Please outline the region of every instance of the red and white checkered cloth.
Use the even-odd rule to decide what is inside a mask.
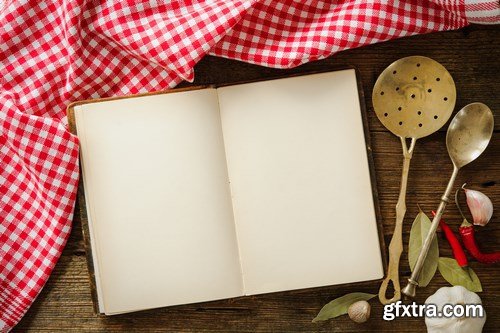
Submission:
[[[210,54],[272,67],[287,68],[325,57],[342,50],[405,36],[461,28],[470,22],[500,23],[500,8],[498,0],[375,0],[315,1],[311,0],[277,1],[264,0],[214,1],[79,1],[0,0],[0,315],[0,331],[7,331],[19,321],[39,293],[57,261],[70,233],[79,174],[78,165],[78,141],[66,129],[65,109],[69,101],[82,99],[138,93],[171,88],[183,80],[193,80],[193,66],[206,54]]]

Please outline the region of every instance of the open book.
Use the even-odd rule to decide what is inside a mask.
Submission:
[[[378,279],[383,276],[383,271],[368,157],[355,70],[332,72],[228,86],[98,101],[79,102],[69,107],[70,122],[80,141],[84,191],[99,313],[114,314],[158,307],[264,293]]]

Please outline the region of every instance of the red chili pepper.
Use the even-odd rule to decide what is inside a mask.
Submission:
[[[468,268],[468,261],[465,253],[460,242],[454,233],[451,229],[442,218],[439,222],[439,224],[447,239],[452,249],[453,255],[459,266],[465,269]],[[436,214],[433,210],[432,213],[435,217]]]
[[[486,253],[482,253],[477,244],[475,238],[474,230],[473,225],[469,223],[465,218],[462,224],[459,229],[462,241],[465,247],[474,258],[479,262],[487,264],[492,264],[500,262],[500,252]]]

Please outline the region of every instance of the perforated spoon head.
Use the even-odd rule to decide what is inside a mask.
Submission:
[[[429,135],[440,129],[449,119],[453,111],[456,100],[456,89],[453,79],[447,70],[440,64],[432,59],[421,56],[413,56],[400,59],[391,64],[381,73],[376,82],[373,90],[372,99],[376,115],[385,127],[394,134],[403,138],[421,138]]]
[[[494,119],[493,114],[489,107],[482,103],[471,103],[462,108],[455,116],[452,120],[448,128],[446,140],[448,152],[454,165],[459,169],[471,162],[481,155],[488,145],[492,136],[494,125]]]

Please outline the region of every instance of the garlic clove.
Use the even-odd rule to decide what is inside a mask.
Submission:
[[[460,317],[425,317],[425,321],[428,333],[481,333],[486,320],[486,313],[484,312],[484,317],[468,317],[464,316]],[[472,292],[461,286],[456,286],[452,287],[443,287],[437,290],[433,295],[429,296],[425,302],[427,304],[434,304],[440,312],[443,311],[443,307],[446,305],[454,305],[481,304],[481,299],[476,293]]]
[[[351,320],[358,323],[363,323],[367,321],[369,319],[371,310],[370,304],[366,301],[362,300],[364,301],[358,301],[350,305],[348,309],[348,314]]]
[[[490,220],[493,214],[493,205],[490,199],[486,195],[479,191],[464,188],[466,196],[467,204],[472,215],[474,225],[485,226]]]

